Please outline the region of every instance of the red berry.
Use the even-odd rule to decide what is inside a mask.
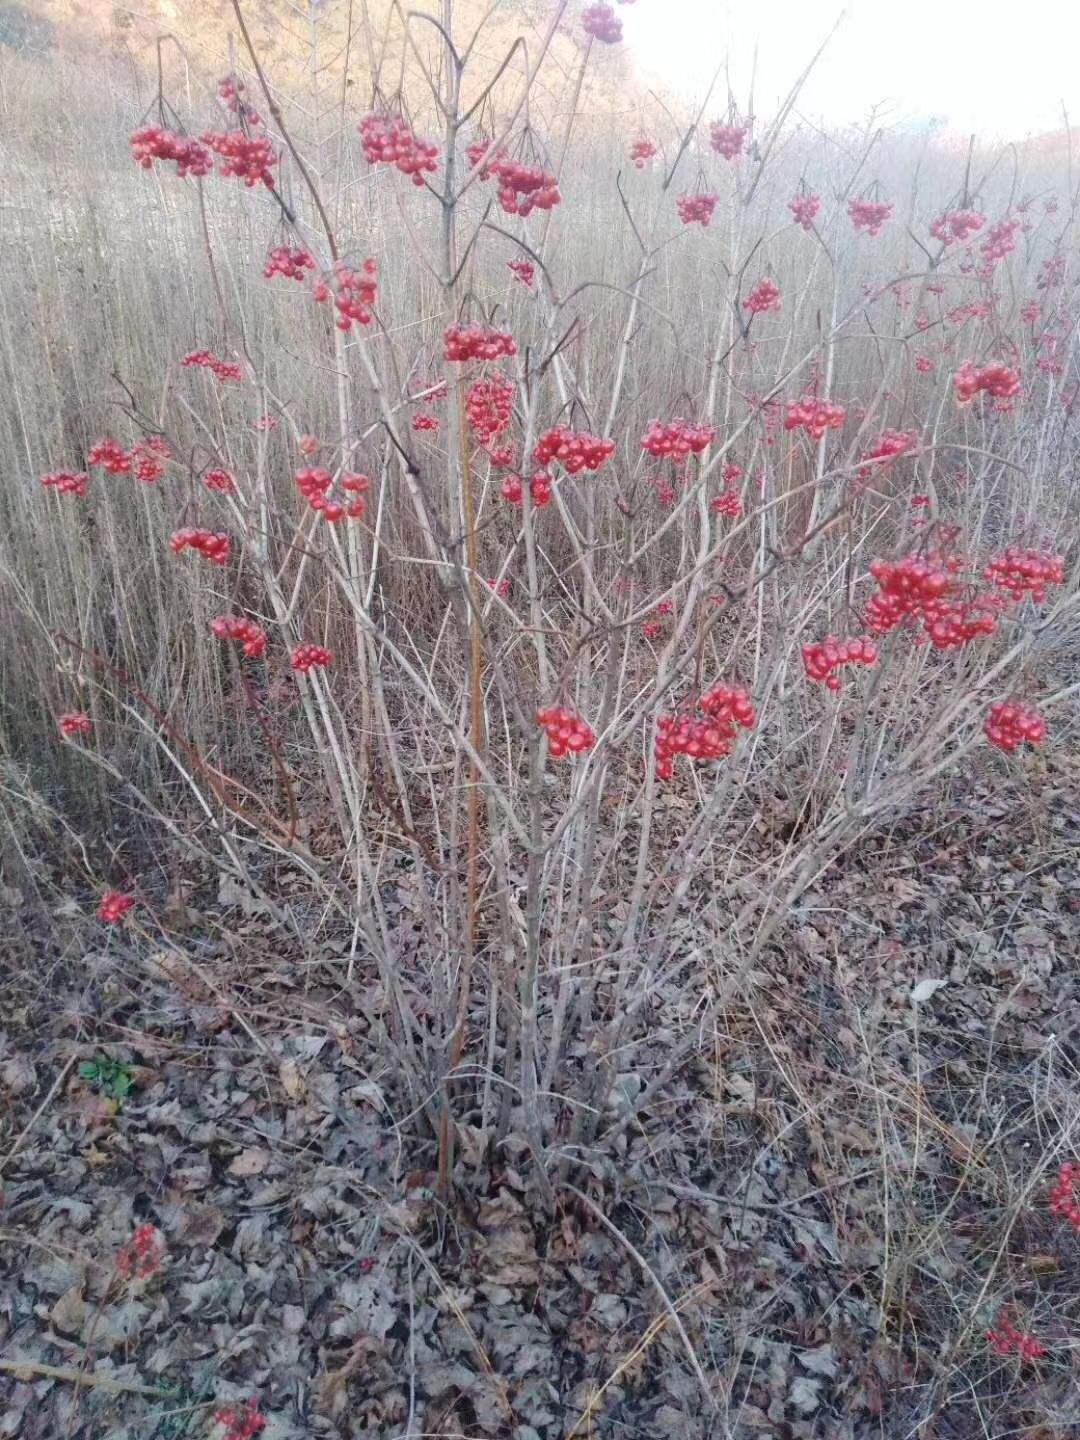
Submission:
[[[681,419],[663,423],[655,419],[649,422],[641,439],[642,448],[655,457],[672,456],[678,463],[691,453],[700,454],[711,444],[716,434],[715,427],[707,424],[694,424]]]
[[[763,313],[771,311],[779,311],[782,307],[780,292],[775,282],[768,278],[763,278],[754,285],[747,297],[742,303],[752,314]]]
[[[221,639],[231,639],[241,642],[244,653],[251,658],[258,658],[264,653],[267,645],[267,636],[261,627],[253,621],[245,617],[227,614],[218,617],[209,624],[214,635]]]
[[[809,233],[813,231],[815,219],[820,208],[821,201],[819,196],[804,190],[788,202],[788,208],[792,214],[794,221]]]
[[[750,128],[749,124],[725,123],[716,122],[710,126],[710,143],[713,150],[729,161],[733,160],[743,152],[747,136]]]
[[[242,179],[246,187],[251,188],[259,183],[272,188],[274,183],[273,168],[278,164],[278,158],[267,135],[252,136],[241,129],[226,132],[208,131],[201,136],[202,143],[217,154],[222,163],[219,172],[222,177],[234,177]]]
[[[265,278],[273,278],[277,276],[302,282],[306,277],[306,271],[316,269],[315,257],[306,249],[280,245],[269,250],[263,274]]]
[[[895,206],[890,202],[882,202],[869,200],[851,199],[848,203],[848,214],[855,232],[865,229],[870,236],[875,237],[879,234],[884,223],[892,214]]]
[[[324,647],[310,643],[303,643],[294,647],[291,653],[290,660],[291,667],[296,671],[305,673],[314,667],[323,668],[329,665],[333,660],[332,653]]]
[[[132,466],[132,459],[130,454],[120,446],[118,442],[110,438],[105,438],[95,442],[87,455],[87,463],[91,468],[98,467],[105,469],[108,473],[119,474],[130,473]]]
[[[707,192],[688,192],[678,197],[676,204],[679,217],[686,225],[697,223],[706,228],[709,224],[720,198],[718,194]]]
[[[135,901],[132,895],[115,891],[108,891],[103,895],[98,908],[98,918],[106,923],[115,924],[133,907]]]
[[[576,474],[582,470],[596,471],[611,457],[615,449],[615,442],[607,439],[601,439],[587,432],[575,432],[565,427],[555,427],[541,436],[534,449],[534,460],[541,466],[547,465],[551,460],[557,460],[568,474]]]
[[[418,186],[424,184],[424,175],[436,172],[439,151],[436,144],[418,138],[403,117],[379,113],[368,113],[358,125],[364,157],[369,164],[388,163],[408,177]]]
[[[169,542],[174,552],[180,553],[187,548],[192,548],[216,565],[225,565],[229,558],[231,538],[226,532],[212,532],[204,529],[184,528],[173,533]]]
[[[59,715],[58,720],[58,725],[61,732],[64,736],[70,736],[90,733],[92,727],[90,719],[84,712],[70,712]]]
[[[591,748],[595,741],[595,736],[590,726],[573,711],[564,706],[551,706],[537,711],[536,722],[547,731],[549,750],[553,757],[559,758],[568,752],[579,753]]]
[[[644,168],[658,152],[658,147],[652,139],[645,137],[641,137],[632,144],[629,151],[629,155],[636,168],[640,169]]]
[[[989,742],[1004,751],[1011,752],[1026,741],[1033,745],[1041,744],[1047,736],[1047,726],[1039,712],[1023,701],[1011,700],[991,705],[983,729]]]
[[[588,6],[582,13],[582,25],[586,33],[602,43],[611,44],[619,43],[622,39],[622,24],[609,5],[605,3],[595,3]]]
[[[187,353],[180,362],[183,367],[200,367],[209,369],[219,381],[240,381],[242,377],[241,366],[237,363],[224,361],[208,350],[204,349]]]
[[[178,177],[185,178],[190,174],[200,178],[209,175],[213,167],[213,158],[209,148],[195,140],[158,126],[147,125],[134,132],[130,138],[132,156],[141,167],[147,170],[151,169],[155,160],[173,161],[176,165]]]
[[[444,331],[444,356],[447,361],[463,362],[474,359],[488,361],[517,354],[517,348],[513,337],[509,332],[501,331],[489,326],[477,324],[452,324]]]
[[[60,494],[72,494],[78,497],[85,496],[91,478],[87,472],[77,472],[59,471],[40,476],[40,484],[46,488],[56,488]]]

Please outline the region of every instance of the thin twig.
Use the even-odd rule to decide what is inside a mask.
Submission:
[[[705,1399],[711,1409],[716,1409],[716,1400],[677,1310],[660,1281],[646,1260],[623,1233],[586,1194],[568,1182],[562,1181],[558,1187],[569,1191],[582,1201],[604,1228],[618,1240],[638,1265],[652,1285],[680,1336]]]

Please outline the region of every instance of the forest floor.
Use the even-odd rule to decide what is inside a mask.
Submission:
[[[475,1127],[462,1126],[454,1200],[444,1207],[434,1194],[433,1151],[401,1109],[392,1074],[369,1040],[383,1000],[374,971],[359,963],[346,980],[347,935],[303,950],[265,914],[206,875],[154,934],[136,927],[104,934],[77,898],[59,899],[43,857],[36,894],[6,888],[0,962],[0,1436],[29,1440],[157,1440],[222,1435],[218,1409],[253,1396],[266,1419],[265,1440],[302,1436],[455,1437],[812,1440],[836,1437],[1028,1437],[1057,1440],[1080,1434],[1080,1237],[1047,1203],[1060,1164],[1079,1154],[1080,789],[1076,764],[1040,756],[1013,786],[959,775],[935,807],[867,840],[805,897],[746,989],[664,1093],[608,1148],[586,1156],[546,1210],[524,1150],[479,1154]],[[139,1223],[155,1225],[165,1250],[161,1268],[142,1280],[119,1277],[115,1259]],[[706,975],[693,988],[658,996],[651,1015],[658,1047],[692,1023]],[[1036,1362],[994,1354],[984,1332],[1004,1315],[1046,1347]]]

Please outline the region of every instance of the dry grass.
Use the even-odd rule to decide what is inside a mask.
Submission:
[[[6,55],[0,64],[5,241],[0,271],[0,549],[3,874],[29,954],[65,895],[88,908],[105,887],[138,892],[132,950],[184,951],[189,900],[242,968],[210,967],[213,994],[257,1039],[265,967],[229,934],[238,904],[309,972],[335,977],[328,1015],[373,1011],[369,1040],[410,1170],[445,1163],[464,1192],[515,1160],[540,1214],[570,1178],[599,1177],[621,1241],[660,1291],[674,1338],[655,1319],[566,1408],[598,1427],[645,1353],[688,1347],[733,1428],[768,1410],[779,1346],[835,1343],[851,1383],[834,1401],[855,1434],[1066,1434],[1075,1325],[1075,1260],[1044,1214],[1052,1168],[1075,1149],[1076,1057],[1065,1034],[1035,1033],[1075,1002],[1067,951],[1075,941],[1075,677],[1079,655],[1077,418],[1059,397],[1076,383],[1075,201],[1051,157],[983,154],[871,131],[833,136],[759,119],[757,160],[731,166],[694,144],[659,107],[644,118],[664,157],[640,175],[624,159],[631,132],[573,123],[579,73],[567,60],[547,143],[565,199],[551,217],[512,222],[475,183],[451,211],[361,161],[353,130],[284,97],[286,124],[317,181],[342,256],[379,258],[378,324],[342,338],[300,286],[261,278],[264,253],[288,233],[269,196],[208,180],[205,229],[194,185],[134,169],[126,145],[149,96],[146,75]],[[875,669],[832,698],[803,677],[803,642],[862,630],[870,561],[925,543],[911,495],[979,561],[1008,543],[1052,542],[1067,555],[1067,583],[972,646],[943,653],[892,634]],[[563,478],[547,511],[512,509],[482,455],[460,444],[459,376],[441,360],[443,326],[484,312],[517,337],[515,439],[520,454],[556,422],[612,436],[617,458],[595,477]],[[751,689],[761,720],[722,766],[681,766],[665,786],[645,763],[657,713],[720,678]],[[1025,201],[1031,228],[994,276],[995,310],[957,323],[946,312],[989,291],[953,254],[930,258],[927,223],[966,192],[993,221]],[[175,461],[157,487],[99,475],[82,501],[40,490],[38,474],[81,465],[94,438],[165,433]],[[291,479],[303,434],[320,438],[320,463],[371,474],[365,525],[334,531],[303,508]],[[649,419],[677,415],[716,424],[717,441],[665,507],[637,440]],[[763,399],[795,400],[816,374],[849,411],[845,430],[818,446],[764,423]],[[1011,414],[953,405],[951,375],[962,361],[1005,357],[1012,342],[1026,386]],[[1051,725],[1045,754],[1002,757],[979,740],[990,701],[1030,693]],[[1015,1307],[1054,1348],[1038,1380],[987,1359],[979,1331],[1001,1306]],[[547,761],[530,716],[554,700],[572,704],[599,736],[588,758]],[[221,611],[251,613],[271,634],[267,663],[243,666],[207,629]],[[169,533],[194,523],[233,531],[235,560],[223,571],[169,552]],[[875,179],[897,209],[879,240],[852,235],[844,203]],[[919,451],[857,485],[858,457],[887,426],[918,432]],[[712,1280],[702,1280],[694,1222],[673,1239],[651,1208],[666,1190],[705,1215]],[[1059,376],[1036,369],[1040,328],[1018,318],[1032,296],[1057,309]],[[678,225],[673,200],[703,175],[722,198],[708,230]],[[328,243],[295,164],[283,159],[283,194],[320,257]],[[203,345],[242,361],[245,383],[224,388],[177,362]],[[791,226],[785,205],[804,176],[824,198],[818,235]],[[726,462],[739,464],[744,518],[724,521],[708,507]],[[447,378],[438,434],[412,434],[413,393]],[[334,668],[297,681],[285,649],[302,638],[332,647]],[[744,328],[748,287],[766,273],[780,284],[784,309]],[[509,124],[524,80],[519,56],[496,91],[492,126]],[[816,1319],[800,1276],[821,1266],[843,1274]],[[44,981],[19,960],[29,1013],[38,1018],[65,971]],[[54,715],[79,708],[94,720],[90,743],[62,744]],[[206,493],[198,478],[211,462],[238,476],[236,501]],[[536,295],[510,278],[505,262],[527,252],[539,266]],[[1062,288],[1036,290],[1041,265],[1065,256]],[[196,132],[209,110],[199,95],[174,102]],[[949,982],[933,1003],[908,1000],[927,974]],[[651,639],[642,626],[668,600],[672,611]],[[505,574],[513,586],[503,602],[484,583]],[[357,94],[372,88],[357,49]]]

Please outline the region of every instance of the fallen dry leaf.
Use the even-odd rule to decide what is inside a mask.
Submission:
[[[264,1171],[271,1158],[269,1150],[258,1147],[252,1147],[243,1150],[233,1159],[228,1168],[229,1173],[234,1176],[243,1178],[256,1176]]]

